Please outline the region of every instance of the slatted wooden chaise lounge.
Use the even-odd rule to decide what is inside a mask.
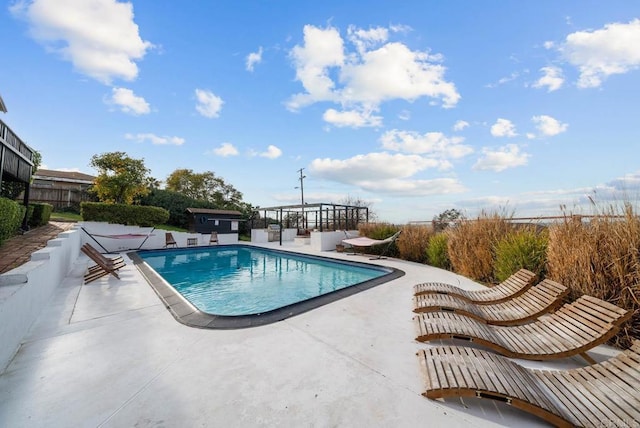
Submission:
[[[97,279],[110,274],[119,279],[117,271],[125,265],[124,259],[120,256],[112,259],[104,256],[89,244],[88,243],[81,246],[81,251],[87,255],[92,260],[96,263],[94,266],[89,267],[84,277],[85,284],[91,282]]]
[[[554,313],[542,317],[528,324],[513,326],[499,326],[489,325],[463,315],[447,312],[433,312],[418,314],[414,319],[418,333],[417,341],[429,341],[439,339],[460,339],[480,344],[508,357],[536,360],[545,360],[580,355],[589,362],[594,363],[585,351],[605,342],[615,335],[623,323],[631,316],[632,312],[590,296],[584,295],[575,301],[564,305]]]
[[[434,282],[422,283],[414,286],[414,295],[433,294],[455,295],[470,302],[478,304],[489,304],[502,302],[522,294],[527,289],[533,285],[536,275],[530,271],[525,269],[521,269],[504,281],[497,285],[480,290],[468,290],[450,284]]]
[[[577,426],[591,427],[616,426],[637,426],[640,416],[640,341],[635,341],[630,349],[604,362],[581,368],[566,370],[540,370],[528,369],[506,358],[486,351],[465,347],[439,347],[419,351],[418,356],[425,379],[426,389],[423,395],[431,399],[454,397],[474,397],[498,400],[533,414],[556,426],[566,427]]]
[[[568,295],[569,289],[563,285],[549,279],[545,279],[537,285],[529,288],[522,294],[506,301],[497,303],[480,305],[472,303],[455,295],[431,294],[423,294],[414,296],[415,313],[445,311],[465,315],[488,324],[499,325],[508,325],[523,324],[557,308],[562,304],[562,300]]]

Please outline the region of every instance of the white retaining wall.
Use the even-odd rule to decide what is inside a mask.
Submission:
[[[78,224],[82,229],[82,241],[81,245],[88,243],[99,251],[118,252],[139,249],[160,249],[165,247],[167,231],[148,227],[130,226],[100,222],[82,222]],[[210,234],[205,234],[173,231],[171,232],[176,242],[178,247],[187,247],[187,240],[190,238],[196,238],[198,246],[204,246],[209,245]],[[230,234],[218,234],[218,244],[231,244],[238,243],[238,233],[232,233]],[[127,234],[138,235],[132,238],[122,239],[123,235]]]
[[[80,232],[78,228],[60,233],[58,237],[49,241],[46,247],[32,253],[30,261],[10,271],[0,275],[0,374],[4,371],[19,348],[22,341],[31,326],[45,306],[53,292],[67,275],[78,258],[80,245]]]

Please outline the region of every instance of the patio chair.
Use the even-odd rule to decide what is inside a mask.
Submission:
[[[97,264],[87,270],[89,271],[84,275],[84,282],[89,283],[97,279],[110,274],[120,280],[117,270],[124,266],[124,260],[120,263],[116,262],[112,262],[104,259],[102,255],[98,255],[93,251],[85,246],[81,246],[81,251]]]
[[[177,247],[177,244],[171,232],[166,232],[165,235],[165,246],[163,247],[167,248],[171,246],[176,247]]]
[[[492,325],[512,325],[526,323],[544,314],[554,310],[561,305],[563,300],[569,294],[569,289],[563,285],[549,279],[545,280],[534,286],[529,288],[522,294],[506,301],[497,303],[480,305],[469,302],[455,295],[431,294],[425,294],[414,296],[414,312],[419,313],[440,311],[445,312],[451,312],[467,316]]]
[[[478,304],[492,304],[506,301],[523,293],[535,282],[536,275],[530,271],[525,269],[521,269],[504,281],[497,285],[480,290],[467,290],[450,284],[433,282],[418,284],[414,286],[414,294],[419,295],[432,293],[450,295],[454,295],[473,303]]]
[[[218,243],[218,236],[217,232],[211,232],[210,240],[209,241],[209,245],[219,244]]]
[[[117,270],[126,265],[122,256],[118,256],[113,258],[106,257],[96,249],[88,243],[86,243],[81,247],[85,250],[84,252],[88,251],[93,253],[97,257],[101,259],[103,263]],[[88,268],[89,272],[100,270],[100,266],[95,265]]]
[[[421,369],[425,379],[426,388],[422,395],[431,399],[454,397],[476,397],[500,401],[530,413],[556,426],[567,427],[635,426],[640,418],[640,342],[636,340],[629,349],[608,360],[590,366],[567,370],[536,370],[526,368],[504,357],[478,349],[463,347],[439,347],[421,350],[417,353]]]
[[[586,351],[609,340],[618,332],[622,324],[632,315],[632,311],[628,311],[607,302],[591,296],[583,295],[575,301],[564,305],[554,313],[539,318],[535,321],[528,324],[513,326],[501,326],[489,325],[463,315],[447,312],[430,312],[417,315],[414,319],[418,334],[416,340],[424,342],[439,339],[458,339],[476,343],[489,348],[508,357],[536,360],[549,360],[579,355],[591,363],[595,362],[586,353]]]
[[[383,240],[379,240],[373,239],[366,237],[359,237],[343,239],[341,243],[351,246],[353,250],[352,254],[356,254],[356,248],[360,248],[363,249],[386,244],[387,245],[380,255],[374,259],[381,259],[386,252],[394,241],[398,238],[402,231],[399,231],[391,236]]]

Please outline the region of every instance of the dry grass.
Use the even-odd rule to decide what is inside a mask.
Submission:
[[[610,302],[626,309],[634,311],[634,315],[615,340],[615,345],[622,347],[629,346],[632,338],[640,338],[640,218],[634,214],[631,206],[627,205],[623,211],[623,218],[615,218],[610,216],[621,215],[615,208],[611,208],[601,217],[585,222],[569,217],[561,223],[551,226],[549,244],[547,252],[547,276],[570,287],[574,298],[582,294],[587,294]]]
[[[477,219],[460,221],[455,227],[447,229],[448,238],[447,249],[453,270],[462,275],[486,283],[497,283],[494,273],[495,245],[512,231],[513,227],[509,221],[510,218],[498,213],[487,213],[483,212]]]
[[[401,235],[397,242],[399,257],[406,260],[422,263],[426,263],[427,259],[427,249],[430,239],[434,234],[433,230],[431,226],[417,225],[408,225],[404,227]]]

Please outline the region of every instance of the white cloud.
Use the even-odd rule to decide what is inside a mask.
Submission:
[[[394,179],[384,180],[364,181],[359,183],[359,187],[369,192],[387,194],[398,197],[418,197],[434,195],[462,193],[467,190],[457,179],[451,178],[438,178],[426,180],[406,180]]]
[[[350,127],[354,128],[367,127],[377,127],[382,125],[382,116],[373,116],[371,111],[360,111],[356,110],[342,111],[340,112],[334,109],[327,109],[323,115],[323,119],[328,123],[338,127]]]
[[[345,160],[325,158],[312,160],[309,170],[317,178],[355,186],[367,191],[377,193],[389,193],[395,196],[418,196],[447,193],[457,193],[466,190],[455,178],[442,178],[430,180],[411,180],[410,177],[423,170],[441,166],[440,161],[423,157],[418,155],[392,154],[385,152],[379,152],[355,156]]]
[[[251,72],[254,71],[254,66],[261,63],[262,59],[263,48],[259,46],[259,50],[257,52],[251,53],[246,57],[246,70]]]
[[[401,120],[406,121],[410,119],[411,117],[411,112],[407,110],[403,110],[398,114],[398,118]]]
[[[370,49],[388,40],[389,34],[389,30],[383,27],[378,27],[367,30],[360,29],[352,25],[350,25],[347,30],[349,40],[353,43],[360,54],[363,54],[368,49]]]
[[[591,31],[580,31],[569,34],[561,45],[557,46],[563,57],[580,71],[580,76],[577,83],[578,87],[583,88],[599,87],[605,79],[614,74],[625,74],[640,67],[640,23],[640,19],[635,19],[627,23],[616,23],[608,24],[599,30]]]
[[[423,134],[410,131],[403,131],[394,129],[386,132],[380,138],[382,147],[389,150],[398,151],[414,154],[427,154],[441,159],[460,158],[473,153],[473,147],[461,144],[464,140],[464,137],[448,137],[439,132],[430,132]],[[440,167],[451,167],[448,162]]]
[[[131,134],[127,133],[129,134],[125,134],[125,138],[129,140],[133,140],[142,143],[146,141],[150,142],[154,145],[174,145],[179,146],[185,144],[185,139],[180,137],[158,136],[152,133],[145,133]]]
[[[277,147],[273,145],[269,145],[266,151],[258,154],[260,155],[258,156],[264,157],[270,159],[275,159],[281,156],[282,154],[282,150]]]
[[[154,47],[151,43],[140,38],[138,25],[134,22],[133,5],[112,0],[85,0],[81,1],[67,0],[28,0],[18,2],[10,8],[14,15],[24,18],[28,23],[31,36],[50,51],[60,54],[64,60],[70,61],[77,71],[106,84],[117,78],[129,81],[134,80],[138,74],[137,61],[142,59],[148,50]]]
[[[485,85],[485,87],[490,88],[494,88],[504,84],[508,83],[517,79],[520,75],[518,72],[512,72],[511,75],[504,77],[500,78],[496,83],[490,83]]]
[[[489,170],[497,172],[500,172],[509,168],[526,165],[530,156],[529,154],[521,152],[518,146],[514,144],[509,144],[496,150],[492,150],[484,147],[482,151],[483,155],[472,168],[476,170]]]
[[[429,168],[436,168],[440,166],[439,161],[422,157],[418,155],[392,154],[385,152],[379,152],[356,156],[344,160],[325,158],[313,160],[310,165],[310,170],[318,177],[349,184],[353,184],[363,181],[373,181],[380,179],[407,178],[422,170]]]
[[[332,102],[340,105],[343,111],[378,111],[381,103],[395,99],[403,99],[410,102],[425,96],[441,103],[444,108],[454,107],[461,98],[454,84],[444,79],[445,67],[441,65],[442,56],[411,50],[400,42],[387,42],[389,31],[381,27],[365,30],[350,26],[347,32],[348,39],[356,48],[347,51],[344,41],[337,29],[331,27],[323,29],[307,24],[304,28],[304,43],[293,48],[290,54],[296,69],[296,78],[303,85],[305,92],[295,94],[287,101],[287,107],[294,111],[317,102]]]
[[[515,126],[510,120],[499,118],[493,126],[492,124],[490,131],[492,136],[497,137],[514,137],[518,135],[515,130]]]
[[[141,115],[150,113],[150,106],[143,97],[138,96],[130,89],[118,87],[114,87],[112,90],[112,94],[108,102],[119,106],[120,110],[126,113],[134,115]]]
[[[534,83],[533,86],[535,88],[542,88],[546,87],[549,93],[550,92],[557,90],[561,88],[564,82],[564,79],[562,71],[559,67],[551,66],[540,68],[540,72],[544,75]]]
[[[213,153],[218,156],[224,157],[235,156],[239,154],[237,148],[230,143],[223,143],[217,148],[213,149]]]
[[[541,115],[535,116],[532,119],[540,133],[544,136],[554,136],[566,131],[568,128],[568,124],[564,124],[560,122],[556,119],[550,116],[546,115]]]
[[[196,110],[203,116],[209,118],[215,118],[219,117],[220,112],[224,103],[224,102],[221,98],[210,91],[201,89],[196,89],[195,92],[198,104],[196,106]]]
[[[470,124],[467,122],[463,120],[459,120],[454,124],[453,129],[455,131],[461,131],[468,127],[469,127]]]

